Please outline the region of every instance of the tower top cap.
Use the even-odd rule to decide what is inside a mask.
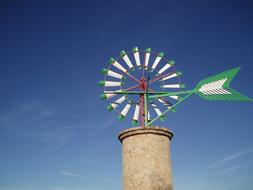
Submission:
[[[153,126],[149,127],[136,127],[130,128],[121,132],[118,137],[121,143],[125,138],[136,135],[149,134],[160,135],[168,137],[171,140],[173,136],[173,133],[169,129],[156,126]]]

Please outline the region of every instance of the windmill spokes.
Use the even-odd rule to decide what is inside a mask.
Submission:
[[[172,74],[176,72],[173,66],[175,62],[173,60],[167,61],[164,57],[164,53],[160,52],[158,54],[151,52],[151,48],[148,48],[143,52],[136,47],[132,49],[132,52],[126,53],[124,50],[120,52],[120,58],[118,59],[111,58],[110,62],[113,67],[124,73],[122,74],[113,70],[109,67],[108,69],[103,69],[103,73],[105,74],[105,80],[98,83],[105,88],[104,93],[101,97],[101,99],[107,99],[110,103],[107,109],[111,111],[117,108],[120,104],[124,104],[120,100],[128,100],[129,102],[124,106],[119,114],[119,119],[125,118],[128,113],[133,106],[134,105],[133,111],[132,124],[136,125],[140,119],[142,122],[146,117],[145,121],[147,122],[151,120],[152,114],[161,114],[161,111],[157,104],[156,105],[153,101],[151,105],[148,100],[144,102],[145,98],[144,99],[144,94],[148,93],[151,89],[151,88],[156,86],[162,89],[160,85],[164,82],[160,79]],[[179,96],[175,95],[168,97],[174,102],[178,101]],[[150,112],[148,107],[146,111],[145,111],[143,106],[146,104],[150,104],[150,110],[152,107],[154,111]],[[138,68],[142,68],[142,75],[140,76],[136,71],[135,67]],[[106,77],[113,77],[122,81],[111,81]],[[169,107],[170,103],[166,100],[160,106],[161,106],[166,102],[165,108]],[[177,78],[177,84],[180,84],[179,77],[178,79],[179,74],[171,77]],[[122,61],[126,63],[128,69],[125,68],[121,63]],[[149,66],[150,59],[154,57],[153,63]],[[115,100],[114,100],[121,94],[125,95],[119,99]],[[131,63],[131,57],[133,57],[136,64]],[[117,87],[121,89],[112,90],[108,89],[113,87],[113,89]],[[161,75],[169,71],[169,74]],[[134,84],[133,82],[137,82],[137,85]],[[141,59],[145,60],[141,63]],[[128,55],[132,53],[132,56]],[[157,81],[159,83],[153,83]],[[143,99],[141,102],[140,99]],[[134,90],[139,89],[136,91]]]

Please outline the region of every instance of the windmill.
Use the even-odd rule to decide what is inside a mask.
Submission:
[[[182,90],[186,87],[181,82],[180,77],[183,73],[175,69],[175,61],[166,58],[163,52],[152,52],[150,47],[144,51],[141,51],[136,47],[129,52],[121,51],[118,58],[110,58],[108,67],[103,69],[102,72],[105,76],[103,81],[99,81],[99,85],[104,87],[103,93],[100,98],[108,101],[107,111],[116,110],[119,114],[118,119],[122,120],[129,116],[132,120],[132,125],[138,125],[141,127],[131,128],[122,132],[119,136],[119,138],[123,145],[123,184],[124,190],[147,190],[156,189],[173,190],[172,182],[169,143],[173,136],[172,132],[166,128],[154,127],[150,125],[159,119],[163,121],[167,112],[176,112],[177,106],[194,94],[209,101],[231,101],[248,102],[253,100],[230,88],[230,83],[239,71],[240,67],[235,68],[215,75],[200,81],[193,90]],[[141,154],[146,159],[138,159]]]
[[[123,120],[132,109],[134,109],[132,117],[132,124],[137,125],[139,121],[141,126],[146,127],[150,125],[158,119],[164,120],[166,112],[175,112],[177,106],[187,98],[194,94],[195,94],[207,100],[232,101],[251,101],[253,100],[230,88],[229,86],[231,82],[240,69],[240,66],[200,81],[194,89],[183,91],[178,90],[185,88],[185,85],[181,83],[180,78],[181,72],[176,71],[173,60],[165,60],[163,52],[157,53],[151,52],[151,48],[148,48],[144,51],[139,51],[137,47],[135,47],[132,52],[128,52],[122,51],[118,59],[111,58],[109,67],[102,70],[102,71],[105,76],[104,80],[99,82],[99,85],[104,87],[104,92],[101,96],[101,99],[105,99],[109,102],[108,111],[116,110],[119,111],[119,120]],[[135,60],[135,64],[130,60],[130,56]],[[141,64],[141,56],[143,59],[143,64]],[[126,64],[126,66],[121,64],[122,62]],[[154,116],[152,120],[151,112]],[[170,92],[166,90],[170,88]]]

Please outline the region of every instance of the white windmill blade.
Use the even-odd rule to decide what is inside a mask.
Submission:
[[[109,61],[110,65],[111,64],[118,69],[125,73],[127,73],[127,71],[118,61],[111,57]]]
[[[108,76],[115,77],[113,78],[123,79],[124,76],[121,74],[115,72],[111,70],[103,68],[102,73]]]
[[[138,104],[136,104],[134,114],[132,121],[133,126],[134,125],[137,125],[139,117],[140,107]]]
[[[164,116],[156,104],[152,103],[151,104],[155,111],[158,117],[160,117],[161,121],[164,121]]]
[[[123,82],[108,81],[99,81],[99,85],[101,86],[110,87],[122,86],[123,84]]]
[[[163,105],[169,109],[173,112],[176,112],[176,108],[174,108],[176,107],[172,108],[172,105],[161,98],[158,98],[158,101],[163,104]]]
[[[140,57],[138,49],[138,47],[134,47],[136,48],[133,48],[133,51],[135,60],[137,67],[140,67],[141,65],[140,61]]]
[[[100,96],[102,100],[109,99],[119,94],[111,93],[105,93],[106,91],[103,93],[105,94],[103,94]],[[122,92],[121,88],[120,90],[116,90],[115,92]]]
[[[149,61],[151,52],[151,48],[147,48],[145,51],[145,60],[144,65],[146,69],[148,66]]]
[[[159,108],[158,108],[156,104],[152,103],[151,104],[151,105],[154,109],[158,116],[161,116],[162,114],[162,113]]]
[[[185,85],[183,84],[169,84],[165,85],[162,85],[161,88],[185,88]]]
[[[155,69],[158,64],[164,55],[163,51],[162,53],[161,51],[156,58],[152,66],[152,69]]]
[[[126,116],[128,112],[131,107],[130,101],[123,109],[120,114],[118,118],[120,119],[118,120],[123,120]]]
[[[168,96],[171,98],[175,100],[177,100],[181,97],[174,95],[176,96]]]
[[[107,108],[107,110],[111,112],[113,109],[117,108],[120,104],[126,100],[126,98],[127,97],[123,96],[121,97],[114,102],[110,104]]]
[[[109,99],[117,95],[118,94],[103,94],[101,97],[101,99]]]
[[[175,72],[167,76],[162,78],[161,80],[163,81],[177,77],[183,74],[181,73],[183,72],[177,71],[179,72]]]
[[[130,60],[128,56],[124,50],[120,52],[120,55],[125,62],[132,71],[134,67],[133,66],[133,65]]]
[[[148,113],[148,121],[151,121],[151,116],[149,110]]]
[[[171,60],[163,66],[158,72],[160,75],[170,68],[171,66],[175,64],[176,63],[172,60]]]
[[[168,108],[171,108],[171,105],[162,99],[160,98],[158,98],[158,101]]]

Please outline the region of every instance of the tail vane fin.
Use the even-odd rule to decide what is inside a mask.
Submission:
[[[241,67],[237,67],[232,69],[218,74],[210,77],[199,82],[194,90],[196,94],[203,98],[207,100],[236,101],[252,101],[252,99],[243,95],[236,91],[230,88],[229,87],[231,82],[239,71]]]

